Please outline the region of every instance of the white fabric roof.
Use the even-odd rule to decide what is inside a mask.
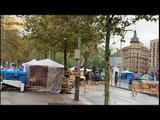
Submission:
[[[75,67],[73,65],[73,67],[69,69],[73,71]]]
[[[71,68],[69,69],[73,71],[75,68],[74,66]],[[87,69],[86,67],[86,69],[89,73],[91,70],[92,69]],[[84,71],[84,68],[81,68],[80,71]]]
[[[134,73],[127,70],[126,71],[122,71],[122,73]]]
[[[91,69],[87,69],[86,67],[86,71],[91,72]],[[84,71],[84,68],[81,68],[80,71]]]
[[[23,67],[25,65],[30,65],[38,61],[35,59],[34,59],[30,61],[25,63],[22,63]]]
[[[58,63],[52,60],[48,59],[43,59],[45,60],[40,60],[36,62],[35,61],[32,65],[44,66],[55,67],[63,68],[65,66],[63,65]]]

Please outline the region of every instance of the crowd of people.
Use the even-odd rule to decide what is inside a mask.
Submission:
[[[80,79],[80,83],[82,81],[86,81],[84,82],[88,83],[88,81],[98,81],[102,80],[99,76],[99,72],[98,72],[94,69],[91,71],[87,71],[87,70],[85,67],[84,70],[80,71],[80,76],[79,74]],[[68,81],[68,85],[69,83],[72,87],[75,82],[76,78],[74,73],[75,73],[74,69],[73,71],[67,67],[66,71],[65,72],[65,76],[64,74],[65,79]]]

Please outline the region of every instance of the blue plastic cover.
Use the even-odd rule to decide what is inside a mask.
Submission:
[[[27,73],[21,70],[16,70],[12,69],[14,70],[1,70],[1,74],[3,77],[3,79],[8,80],[19,80],[23,82],[21,83],[26,83],[27,77]]]
[[[121,73],[121,79],[134,79],[134,73]]]

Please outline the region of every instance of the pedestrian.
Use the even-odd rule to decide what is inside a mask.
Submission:
[[[87,84],[88,83],[89,75],[85,67],[84,71],[84,75],[86,79]]]
[[[115,75],[115,86],[117,86],[118,80],[118,72],[116,70]]]
[[[91,76],[92,79],[90,80],[95,81],[95,75],[92,71]]]
[[[136,93],[137,96],[136,88],[136,84],[133,84],[133,80],[134,79],[130,78],[129,83],[129,88],[132,92],[132,94],[133,98]]]
[[[130,85],[128,87],[131,91],[132,85],[132,79],[130,79],[128,84]]]
[[[68,67],[67,65],[65,72],[65,76],[64,76],[69,82],[70,76],[70,72],[68,68]]]

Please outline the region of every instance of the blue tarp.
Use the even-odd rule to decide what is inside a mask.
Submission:
[[[3,79],[8,80],[19,80],[23,82],[21,83],[26,83],[27,77],[27,73],[21,70],[16,70],[12,69],[14,70],[1,70],[1,75]]]
[[[134,73],[128,72],[130,73],[121,73],[121,79],[134,79]]]
[[[1,70],[1,74],[2,76],[6,74],[5,73],[9,70]]]
[[[153,77],[151,76],[152,75],[146,74],[142,76],[142,80],[153,80]]]
[[[137,79],[140,80],[142,79],[142,75],[140,74],[139,73]]]

